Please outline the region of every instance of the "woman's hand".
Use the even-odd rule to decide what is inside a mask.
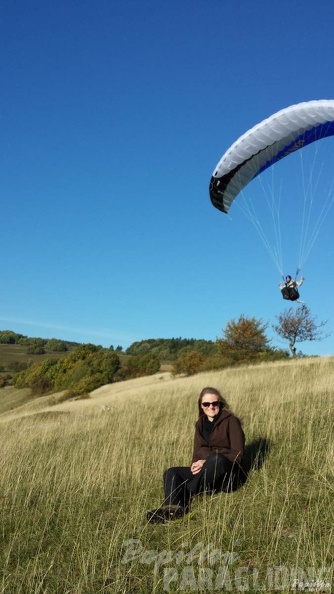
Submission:
[[[205,462],[205,460],[199,460],[193,463],[192,464],[190,469],[191,469],[192,474],[198,474],[201,470]]]

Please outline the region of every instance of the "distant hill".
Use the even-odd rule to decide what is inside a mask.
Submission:
[[[0,372],[12,372],[19,371],[23,369],[32,362],[42,361],[50,357],[60,357],[65,355],[74,349],[82,346],[82,343],[67,341],[53,338],[49,339],[45,339],[37,337],[28,337],[24,335],[16,333],[11,330],[2,330],[0,333]],[[195,350],[201,353],[205,356],[214,356],[217,352],[217,346],[215,342],[207,340],[190,338],[178,338],[169,338],[147,339],[132,343],[125,352],[121,354],[122,348],[117,346],[116,350],[120,356],[121,360],[126,360],[128,356],[141,356],[150,354],[154,355],[159,359],[161,363],[169,363],[176,360],[180,353]],[[114,350],[111,345],[110,349],[102,349],[105,350]]]
[[[49,339],[45,339],[37,337],[28,337],[24,335],[16,333],[10,330],[4,330],[0,332],[0,372],[6,372],[10,373],[20,371],[25,368],[32,362],[42,361],[49,357],[62,357],[80,345],[80,343],[72,342],[53,338]]]

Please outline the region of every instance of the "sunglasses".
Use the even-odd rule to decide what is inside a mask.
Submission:
[[[215,407],[219,406],[220,402],[217,400],[218,401],[210,402],[202,402],[201,405],[206,408],[210,407],[211,406]]]

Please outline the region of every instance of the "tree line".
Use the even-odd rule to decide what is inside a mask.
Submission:
[[[45,339],[37,337],[29,337],[9,330],[0,331],[0,344],[7,344],[9,345],[14,344],[26,346],[28,354],[42,354],[56,352],[65,352],[75,347],[79,346],[80,343],[72,342],[53,338],[49,339]]]
[[[228,322],[222,332],[222,337],[215,340],[171,338],[167,339],[150,339],[134,342],[121,356],[119,347],[115,352],[113,347],[106,348],[90,344],[69,343],[55,339],[30,339],[10,331],[0,331],[0,344],[24,344],[30,347],[38,345],[44,340],[43,348],[54,354],[67,351],[70,345],[72,350],[63,357],[48,357],[44,361],[32,362],[9,380],[18,387],[30,387],[34,395],[66,390],[68,397],[82,396],[105,384],[157,373],[161,368],[161,364],[168,362],[172,367],[172,373],[190,375],[203,371],[218,369],[240,365],[279,360],[297,356],[296,343],[306,340],[320,340],[324,338],[323,327],[327,322],[318,322],[305,305],[295,308],[291,308],[277,317],[278,322],[273,328],[280,337],[288,341],[290,351],[271,346],[271,342],[266,335],[268,324],[253,317],[240,316]],[[0,388],[9,383],[8,378],[0,375]]]

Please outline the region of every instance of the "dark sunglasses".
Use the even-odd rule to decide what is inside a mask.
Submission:
[[[214,407],[215,407],[219,406],[220,402],[219,401],[215,401],[213,402],[202,402],[201,405],[206,408],[210,407],[210,405]]]

